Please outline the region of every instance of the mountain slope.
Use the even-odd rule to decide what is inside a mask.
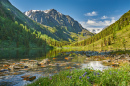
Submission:
[[[120,19],[113,24],[109,26],[99,33],[90,38],[87,39],[77,43],[72,44],[72,45],[77,46],[82,46],[91,45],[91,47],[96,47],[96,45],[99,49],[99,47],[101,48],[102,46],[102,48],[106,46],[108,47],[109,46],[114,46],[111,48],[115,48],[115,46],[118,47],[120,45],[121,46],[125,45],[122,43],[126,43],[127,47],[130,47],[129,42],[130,38],[129,40],[130,36],[129,38],[130,32],[130,10],[122,16],[121,17]]]
[[[75,39],[74,38],[78,39],[75,41],[82,40],[88,38],[92,35],[94,35],[87,30],[82,27],[79,23],[69,16],[67,15],[65,15],[59,12],[54,9],[49,9],[51,10],[40,11],[42,10],[32,10],[24,12],[24,14],[33,20],[41,24],[46,25],[52,27],[56,27],[57,33],[56,32],[57,36],[58,36],[67,38],[67,37],[71,40]],[[66,33],[66,36],[68,33],[68,36],[66,37],[64,33]],[[62,27],[64,27],[64,29],[59,29]],[[68,37],[69,35],[71,37]]]

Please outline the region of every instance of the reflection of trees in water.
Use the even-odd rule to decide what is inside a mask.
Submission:
[[[38,50],[34,49],[36,50],[31,50],[28,49],[24,50],[1,50],[0,53],[0,59],[11,59],[18,60],[27,58],[30,59],[36,59],[40,57],[42,57],[46,55],[47,54],[45,53],[49,51],[43,52],[45,51],[41,49]]]
[[[63,52],[61,53],[64,54],[65,52],[69,52],[72,50],[66,49],[68,50],[64,50],[60,49],[47,51],[43,49],[22,49],[24,50],[21,49],[19,50],[0,50],[0,59],[12,59],[17,60],[29,58],[27,59],[34,59],[41,60],[47,58],[51,58],[59,56],[59,57],[64,55],[60,55],[59,53]]]
[[[45,58],[56,57],[58,54],[59,53],[63,50],[53,50],[47,51],[43,49],[44,50],[40,49],[30,49],[32,50],[28,49],[25,49],[21,50],[0,50],[0,59],[11,59],[18,60],[27,58],[30,59],[43,59]]]

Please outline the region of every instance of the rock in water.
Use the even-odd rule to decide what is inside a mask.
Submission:
[[[32,80],[36,79],[36,76],[25,75],[20,77],[24,79],[22,80],[30,81],[34,81]]]

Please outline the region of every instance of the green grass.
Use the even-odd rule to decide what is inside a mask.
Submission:
[[[123,64],[123,66],[117,69],[115,69],[113,68],[102,71],[89,69],[80,70],[64,71],[60,72],[60,73],[53,76],[42,78],[40,78],[31,84],[26,85],[29,86],[129,86],[130,84],[130,69],[129,64]]]

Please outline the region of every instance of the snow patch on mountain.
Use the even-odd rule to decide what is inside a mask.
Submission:
[[[51,10],[46,10],[42,12],[47,13]]]
[[[32,10],[32,12],[36,12],[41,10]]]

